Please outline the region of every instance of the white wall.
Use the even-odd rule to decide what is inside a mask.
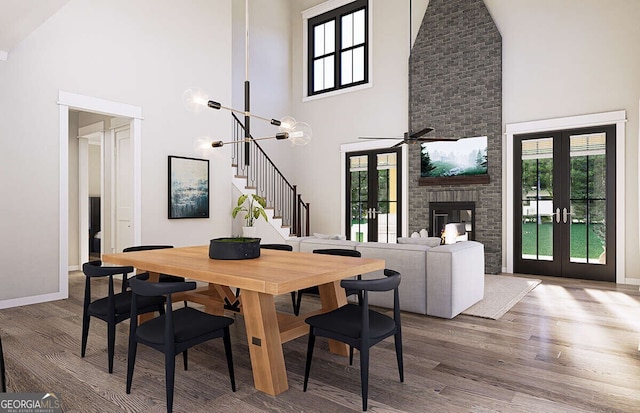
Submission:
[[[48,294],[58,290],[59,244],[59,204],[58,91],[62,90],[138,106],[143,109],[142,136],[142,243],[201,244],[216,236],[226,235],[231,227],[229,208],[230,183],[227,163],[211,162],[211,219],[167,220],[167,155],[194,156],[192,138],[212,130],[230,133],[229,116],[195,116],[182,109],[181,98],[183,90],[192,85],[214,90],[221,101],[231,101],[231,0],[190,0],[177,3],[167,0],[114,0],[107,2],[96,0],[73,0],[11,51],[8,61],[0,63],[0,112],[4,114],[0,127],[0,185],[5,196],[0,208],[0,259],[4,265],[0,278],[0,300]]]

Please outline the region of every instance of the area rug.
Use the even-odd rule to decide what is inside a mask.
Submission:
[[[529,292],[539,284],[542,280],[510,276],[485,274],[485,290],[483,299],[466,310],[462,312],[462,314],[492,319],[499,319],[517,303]]]

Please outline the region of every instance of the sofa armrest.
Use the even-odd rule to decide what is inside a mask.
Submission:
[[[484,245],[474,241],[465,241],[454,244],[438,246],[430,249],[427,253],[427,314],[444,318],[452,318],[482,299],[484,295]]]

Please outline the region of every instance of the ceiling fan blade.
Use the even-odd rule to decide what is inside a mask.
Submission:
[[[403,139],[402,137],[358,137],[358,139],[370,139],[374,140],[385,139],[390,139],[394,140]]]
[[[460,139],[461,138],[456,137],[450,138],[452,137],[423,137],[419,138],[413,139],[413,141],[424,142],[447,141],[456,141]]]
[[[414,139],[419,138],[434,130],[434,129],[430,127],[427,127],[425,128],[415,132],[409,132],[408,134],[408,138],[410,139]]]

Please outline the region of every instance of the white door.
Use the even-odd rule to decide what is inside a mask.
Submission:
[[[129,126],[115,130],[115,193],[115,224],[116,252],[120,252],[125,248],[133,245],[133,237],[132,220],[133,212],[132,208],[133,192],[133,161]]]

